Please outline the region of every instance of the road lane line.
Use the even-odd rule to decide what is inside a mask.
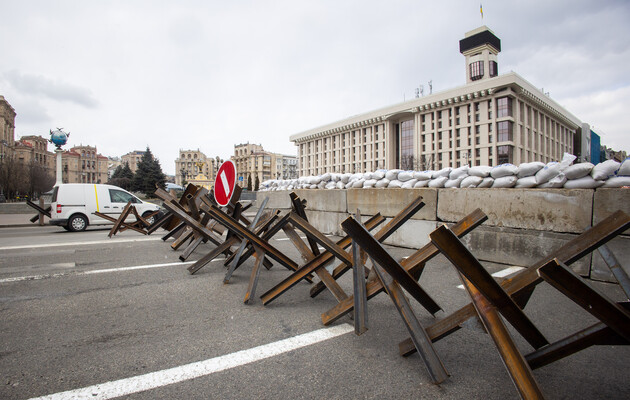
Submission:
[[[521,270],[525,268],[524,267],[514,266],[511,267],[510,267],[492,274],[493,277],[499,278],[507,276],[513,273]],[[464,285],[460,285],[456,287],[459,289],[464,289]]]
[[[157,264],[134,266],[94,270],[65,272],[52,274],[47,274],[27,276],[15,277],[0,279],[0,283],[8,283],[32,280],[37,280],[69,276],[75,276],[99,274],[106,273],[126,271],[175,266],[184,266],[193,264],[196,261],[191,261],[187,262],[180,262]],[[210,262],[223,261],[226,259],[224,258],[216,258]]]
[[[0,251],[5,250],[11,250],[24,249],[37,248],[60,247],[74,246],[87,245],[102,244],[115,243],[125,243],[134,242],[149,241],[160,240],[160,237],[152,237],[148,238],[122,239],[78,242],[49,243],[45,244],[19,245],[15,246],[8,246],[0,247]]]
[[[82,388],[35,398],[30,400],[100,399],[109,399],[128,395],[153,389],[205,376],[269,358],[346,334],[355,330],[350,324],[345,323],[340,325],[321,329],[275,342],[198,362],[128,378],[104,383]]]

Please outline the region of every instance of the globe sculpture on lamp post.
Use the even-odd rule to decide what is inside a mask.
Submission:
[[[62,176],[62,151],[61,147],[66,144],[70,134],[62,131],[63,128],[58,128],[54,131],[50,130],[50,137],[49,142],[54,144],[56,147],[55,151],[56,155],[56,181],[55,186],[59,185],[63,183]]]

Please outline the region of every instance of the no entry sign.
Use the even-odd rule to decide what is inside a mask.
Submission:
[[[217,203],[222,206],[226,206],[229,202],[233,194],[236,181],[236,167],[232,160],[226,160],[220,167],[215,179],[214,192],[214,196]]]

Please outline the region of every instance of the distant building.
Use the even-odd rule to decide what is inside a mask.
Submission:
[[[123,166],[123,164],[120,158],[118,157],[108,157],[108,179],[112,177],[113,174],[119,166]]]
[[[592,131],[591,132],[591,158],[590,162],[595,165],[601,162],[600,155],[601,157],[601,151],[600,136],[596,133]]]
[[[219,157],[213,158],[207,156],[199,150],[183,150],[179,149],[179,156],[175,161],[175,184],[184,186],[184,182],[192,183],[210,189],[214,181],[216,173],[221,161]]]
[[[62,153],[62,177],[63,183],[106,183],[108,180],[108,158],[97,153],[96,147],[80,145],[73,147],[69,150]]]
[[[0,160],[9,159],[13,156],[14,137],[15,121],[16,113],[12,106],[5,100],[4,96],[0,95]]]
[[[367,172],[381,168],[392,169],[436,170],[446,167],[458,167],[465,164],[473,166],[536,161],[548,162],[561,159],[564,152],[575,154],[576,136],[582,137],[583,123],[542,91],[514,72],[499,75],[498,54],[501,50],[501,40],[487,27],[483,26],[465,34],[465,38],[459,41],[460,52],[465,58],[466,85],[438,93],[433,93],[292,135],[290,139],[298,147],[300,176],[319,175],[328,172]]]
[[[297,156],[279,154],[265,151],[261,144],[254,144],[246,143],[234,146],[234,154],[231,158],[236,165],[237,175],[237,182],[241,187],[246,188],[248,179],[251,179],[252,188],[255,188],[256,176],[258,178],[259,183],[271,179],[293,179],[298,177]]]
[[[143,156],[145,153],[145,151],[133,151],[126,154],[121,157],[121,163],[123,164],[128,163],[131,170],[134,173],[134,175],[137,169],[137,165],[141,160]]]
[[[55,155],[53,152],[48,151],[48,139],[38,136],[32,135],[30,136],[24,136],[14,143],[14,149],[15,159],[26,164],[33,162],[42,166],[48,174],[54,177],[55,173],[56,160]]]

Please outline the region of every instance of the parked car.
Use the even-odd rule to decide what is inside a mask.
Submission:
[[[53,188],[51,204],[51,215],[50,224],[60,226],[69,231],[84,231],[88,225],[100,225],[111,224],[111,222],[95,215],[96,211],[110,216],[116,219],[120,216],[126,204],[131,201],[138,213],[144,217],[160,209],[159,205],[143,201],[120,187],[103,184],[61,184]],[[150,223],[155,220],[151,218]]]

